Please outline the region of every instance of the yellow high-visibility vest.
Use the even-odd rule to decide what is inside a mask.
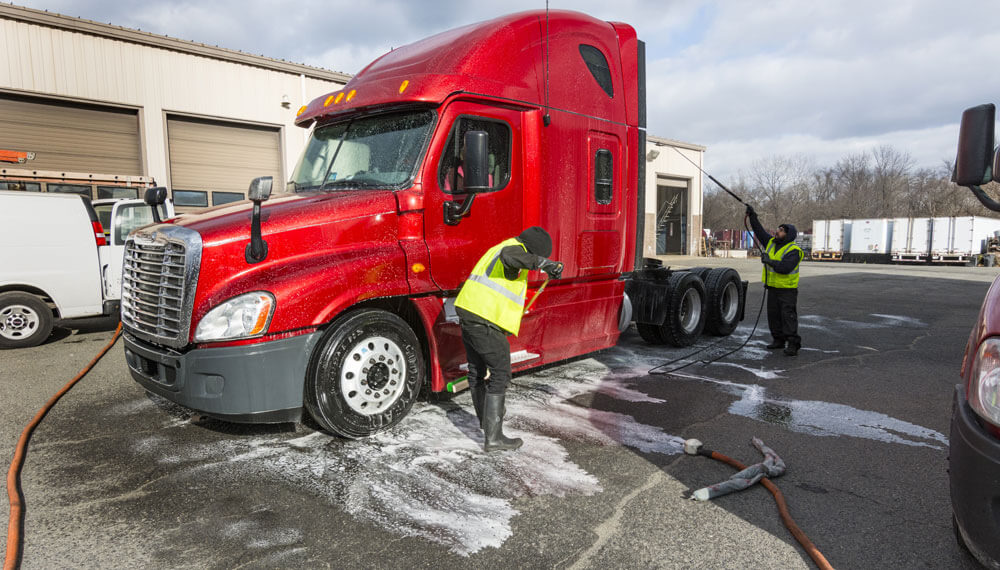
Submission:
[[[510,238],[491,248],[480,258],[469,277],[464,284],[454,304],[493,323],[512,334],[518,335],[527,289],[528,270],[520,269],[516,280],[508,280],[504,275],[504,267],[500,259],[500,253],[503,248],[514,245],[527,249],[517,238]]]
[[[776,288],[792,289],[798,287],[799,277],[799,266],[805,254],[798,245],[793,242],[789,242],[779,249],[775,248],[774,237],[767,244],[764,254],[772,260],[779,262],[787,252],[794,250],[798,252],[799,258],[792,272],[785,274],[774,272],[768,264],[763,266],[762,280],[764,281],[765,285]]]

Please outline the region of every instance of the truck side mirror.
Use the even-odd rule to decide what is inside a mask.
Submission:
[[[268,200],[272,191],[273,180],[271,176],[257,177],[251,182],[248,191],[248,199],[255,202],[260,202]]]
[[[144,197],[144,202],[151,207],[152,212],[152,216],[154,223],[161,223],[162,221],[159,215],[159,207],[166,202],[167,196],[167,189],[164,187],[151,187],[146,190]]]
[[[248,264],[257,264],[266,258],[268,250],[267,242],[262,239],[261,232],[261,203],[269,198],[271,192],[273,180],[271,176],[257,177],[251,182],[248,191],[248,197],[253,203],[253,208],[251,222],[251,239],[245,250],[245,258]]]
[[[464,159],[462,164],[463,180],[463,190],[469,194],[461,204],[456,201],[449,201],[444,203],[444,220],[447,225],[457,225],[470,211],[476,193],[490,188],[489,181],[488,161],[489,135],[484,131],[468,131],[464,138]]]
[[[958,185],[967,186],[977,186],[988,182],[996,177],[995,172],[991,167],[994,152],[994,139],[995,107],[992,103],[969,108],[963,112],[960,129],[958,149],[952,180]]]

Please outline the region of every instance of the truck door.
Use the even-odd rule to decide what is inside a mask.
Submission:
[[[587,157],[585,177],[580,177],[586,197],[580,196],[579,221],[577,241],[577,269],[580,275],[594,275],[620,272],[622,268],[626,224],[622,223],[624,196],[624,165],[622,159],[620,136],[612,132],[589,130],[587,134]],[[584,198],[587,204],[585,214],[582,207]]]
[[[452,104],[441,114],[441,125],[431,145],[428,162],[422,177],[425,202],[425,232],[432,278],[439,287],[447,291],[459,289],[480,256],[489,248],[506,239],[516,236],[523,230],[522,197],[523,186],[521,128],[521,112],[460,101]],[[465,133],[471,130],[486,131],[489,136],[489,190],[471,195],[463,191],[461,163]],[[469,214],[453,226],[444,221],[444,203],[451,201],[461,202],[474,199]]]

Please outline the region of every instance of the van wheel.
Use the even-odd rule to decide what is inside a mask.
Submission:
[[[726,336],[732,333],[737,326],[742,312],[741,299],[741,283],[739,275],[736,271],[730,268],[715,268],[710,271],[705,279],[706,297],[706,308],[707,312],[705,330],[711,334],[718,336]]]
[[[352,439],[366,437],[395,425],[410,411],[423,385],[424,371],[421,347],[415,334],[406,322],[398,316],[382,310],[364,309],[347,313],[327,331],[314,353],[307,375],[304,402],[311,417],[327,431]]]
[[[0,294],[0,348],[20,348],[36,346],[45,341],[51,333],[54,318],[52,312],[44,302],[34,295],[21,292],[8,292]]]

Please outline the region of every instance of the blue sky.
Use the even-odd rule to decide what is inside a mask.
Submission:
[[[987,0],[838,0],[823,2],[796,0],[580,0],[573,2],[550,0],[550,8],[581,10],[602,19],[628,22],[647,44],[650,134],[707,146],[706,166],[716,177],[729,182],[758,160],[774,156],[797,156],[824,167],[847,155],[887,144],[910,154],[916,167],[935,167],[954,157],[958,120],[963,109],[1000,95],[1000,76],[993,53],[1000,44],[1000,21],[996,4]],[[397,0],[304,0],[296,2],[273,0],[148,0],[139,4],[111,0],[19,0],[21,5],[350,73],[386,51],[440,31],[510,12],[544,7],[544,1],[439,0],[434,2]]]

